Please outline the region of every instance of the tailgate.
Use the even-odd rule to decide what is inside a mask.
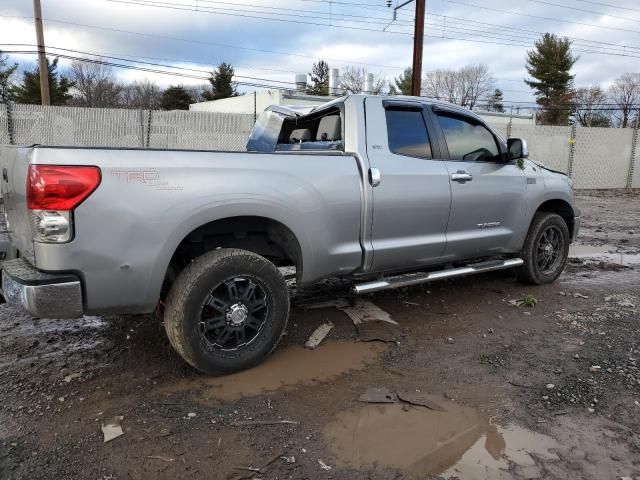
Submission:
[[[28,166],[35,152],[35,147],[2,146],[0,150],[0,170],[1,174],[0,187],[3,201],[4,219],[6,223],[7,234],[15,247],[19,250],[21,255],[33,263],[33,240],[26,202],[26,190]]]

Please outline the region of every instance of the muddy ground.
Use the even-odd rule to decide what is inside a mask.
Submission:
[[[256,369],[229,377],[208,378],[193,371],[172,352],[159,322],[150,316],[54,320],[30,318],[5,305],[0,305],[0,479],[128,479],[157,478],[222,479],[230,478],[295,479],[533,478],[640,479],[640,195],[616,192],[588,192],[577,196],[583,212],[583,230],[569,266],[557,284],[541,287],[522,286],[507,273],[496,273],[365,296],[400,324],[386,328],[397,342],[361,342],[349,316],[334,308],[307,309],[314,300],[332,300],[344,296],[345,288],[332,283],[294,295],[294,307],[286,336],[273,357]],[[321,346],[312,351],[302,348],[311,331],[329,319],[335,326]],[[104,444],[100,426],[119,415],[124,435]],[[385,388],[392,403],[374,404],[357,401],[370,387]],[[529,294],[537,299],[537,306],[513,305]],[[400,396],[431,407],[397,401]],[[258,419],[268,424],[246,425]]]

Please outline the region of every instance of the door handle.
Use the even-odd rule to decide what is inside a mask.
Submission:
[[[463,183],[469,181],[473,179],[472,175],[468,172],[463,170],[459,170],[456,172],[451,174],[451,178],[453,182],[454,181]]]
[[[376,168],[370,168],[368,173],[369,181],[369,182],[373,188],[374,187],[378,186],[381,182],[381,176],[380,171]]]

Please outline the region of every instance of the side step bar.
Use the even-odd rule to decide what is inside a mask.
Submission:
[[[447,278],[451,278],[492,271],[512,268],[523,265],[523,260],[519,258],[515,258],[505,260],[489,261],[472,264],[463,267],[431,272],[424,272],[410,273],[396,276],[388,277],[384,279],[357,284],[352,289],[354,293],[360,294],[373,292],[388,289],[400,288]]]

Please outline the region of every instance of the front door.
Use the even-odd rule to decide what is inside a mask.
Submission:
[[[373,194],[372,243],[374,249],[372,271],[400,270],[404,268],[439,263],[446,245],[446,229],[449,213],[451,196],[448,172],[440,154],[435,137],[429,133],[433,126],[423,112],[423,104],[416,101],[383,100],[379,97],[368,97],[365,102],[367,125],[367,156],[376,177],[379,173],[379,184],[377,178],[370,178],[374,186]]]
[[[451,181],[452,205],[447,231],[446,256],[450,261],[513,252],[518,246],[526,215],[526,174],[513,162],[506,161],[506,146],[478,119],[458,112],[437,110],[432,117],[440,128],[439,134],[443,150],[448,150],[448,158],[445,162]]]

